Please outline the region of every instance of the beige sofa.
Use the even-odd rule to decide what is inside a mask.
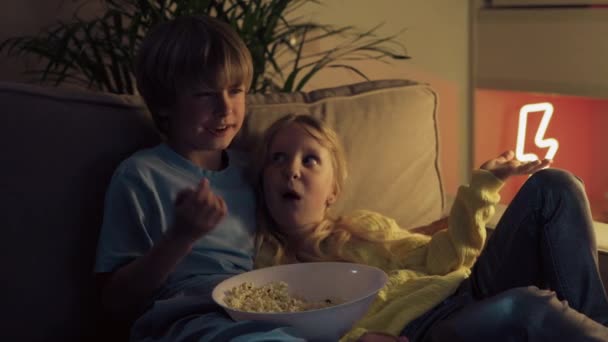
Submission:
[[[3,275],[0,287],[1,318],[0,341],[116,341],[124,332],[98,317],[98,304],[92,269],[103,207],[104,192],[114,169],[120,161],[138,149],[158,143],[160,139],[139,97],[114,95],[0,82],[0,154],[2,161],[0,184],[0,269]],[[437,126],[437,96],[429,86],[406,80],[385,80],[302,93],[252,95],[248,97],[248,116],[242,134],[235,143],[235,148],[247,149],[254,145],[258,134],[276,118],[286,113],[311,113],[329,122],[343,138],[350,164],[350,177],[344,196],[336,207],[337,212],[361,208],[376,210],[396,218],[404,227],[419,226],[439,218],[446,210],[439,165],[439,148]]]

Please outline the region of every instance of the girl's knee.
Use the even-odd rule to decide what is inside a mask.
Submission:
[[[548,341],[561,340],[575,340],[572,336],[579,336],[586,331],[588,334],[588,323],[584,323],[584,316],[569,308],[566,302],[559,300],[555,292],[534,287],[521,287],[505,291],[497,295],[474,304],[444,321],[439,322],[431,331],[431,341],[489,341],[498,340],[503,341],[544,340]],[[598,324],[599,328],[604,328]]]
[[[555,291],[546,290],[533,286],[510,289],[506,291],[502,294],[502,300],[509,303],[510,311],[508,314],[513,320],[515,325],[525,325],[529,323],[531,317],[541,318],[555,310],[561,310],[566,303],[559,300]]]
[[[527,183],[538,186],[544,191],[548,191],[554,194],[558,194],[562,196],[574,197],[574,199],[579,200],[585,196],[584,189],[584,185],[582,180],[570,172],[562,169],[549,168],[547,169],[541,170],[535,173],[528,179]]]
[[[531,320],[545,315],[552,308],[548,304],[554,301],[558,301],[554,292],[540,289],[536,287],[522,287],[508,290],[495,296],[476,303],[444,321],[437,324],[431,331],[431,341],[460,340],[464,341],[475,340],[490,340],[500,336],[506,340],[518,341],[520,337],[530,331],[534,325]]]
[[[536,172],[531,176],[529,180],[545,186],[548,186],[552,188],[567,187],[582,187],[583,181],[579,178],[570,172],[566,170],[553,168],[550,168],[542,170]]]
[[[545,289],[541,289],[536,286],[529,286],[525,287],[518,287],[510,289],[505,291],[498,296],[503,296],[513,302],[517,304],[544,302],[553,298],[556,298],[556,293],[553,291]]]
[[[487,299],[485,304],[486,308],[481,311],[481,320],[484,316],[500,326],[518,328],[525,327],[530,321],[530,317],[541,317],[546,313],[558,307],[555,305],[560,303],[555,292],[541,289],[535,286],[520,287],[507,290],[491,298]]]

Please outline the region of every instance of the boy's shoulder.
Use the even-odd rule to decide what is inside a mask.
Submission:
[[[160,144],[156,146],[140,150],[134,153],[120,163],[115,172],[115,174],[129,177],[134,176],[140,178],[148,178],[155,174],[169,175],[171,177],[178,175],[206,175],[212,179],[219,180],[233,181],[247,175],[250,165],[250,159],[247,153],[237,150],[230,149],[226,150],[229,160],[229,169],[221,172],[201,170],[197,167],[175,153],[165,144]]]
[[[120,163],[116,170],[116,173],[121,174],[139,172],[147,169],[152,168],[159,163],[162,159],[162,144],[156,146],[139,150],[135,152]]]

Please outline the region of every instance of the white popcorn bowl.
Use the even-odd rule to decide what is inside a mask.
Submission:
[[[355,322],[364,316],[379,291],[386,283],[388,278],[385,272],[378,268],[360,264],[340,262],[311,262],[276,266],[252,271],[234,276],[223,281],[216,286],[212,293],[213,300],[224,309],[234,321],[251,320],[268,321],[294,327],[305,339],[313,341],[336,341],[345,333],[350,330]],[[290,295],[297,295],[308,301],[323,301],[328,298],[338,298],[345,301],[341,304],[320,309],[299,312],[277,313],[261,313],[240,311],[228,307],[224,301],[224,297],[229,290],[245,282],[250,282],[257,287],[276,281],[282,281],[288,284]]]

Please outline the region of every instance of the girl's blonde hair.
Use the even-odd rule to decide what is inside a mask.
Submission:
[[[252,57],[246,45],[238,35],[229,25],[214,18],[202,16],[184,16],[162,23],[153,29],[145,38],[135,62],[135,72],[138,91],[145,101],[160,131],[164,133],[168,132],[168,120],[167,111],[175,105],[178,93],[189,91],[201,86],[217,89],[243,84],[248,90],[252,81],[253,73]]]
[[[289,125],[296,124],[303,128],[325,148],[330,152],[334,174],[334,182],[336,197],[343,190],[347,176],[347,170],[345,154],[341,143],[335,131],[327,126],[323,121],[309,115],[299,115],[289,114],[276,121],[266,130],[258,149],[254,168],[259,207],[257,246],[258,253],[262,247],[272,249],[271,260],[261,261],[273,264],[288,263],[302,261],[322,261],[333,260],[350,261],[342,253],[342,246],[354,236],[368,240],[364,233],[352,229],[349,220],[343,217],[333,218],[328,215],[306,238],[299,241],[297,246],[290,245],[286,234],[280,230],[268,211],[265,201],[263,192],[264,170],[270,158],[270,148],[276,134],[282,129]],[[322,245],[328,242],[331,246],[330,250],[325,250]]]

